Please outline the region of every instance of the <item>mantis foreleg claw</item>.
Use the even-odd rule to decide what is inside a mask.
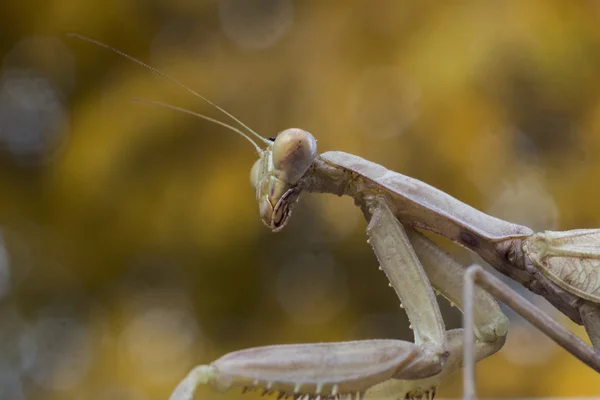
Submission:
[[[210,383],[215,378],[215,368],[209,365],[201,365],[194,368],[178,385],[170,397],[170,400],[193,400],[195,391],[197,386]]]

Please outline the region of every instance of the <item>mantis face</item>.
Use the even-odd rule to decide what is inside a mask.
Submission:
[[[285,226],[293,208],[297,201],[301,191],[297,186],[298,183],[317,156],[316,141],[310,133],[296,128],[292,128],[280,132],[274,140],[261,155],[252,167],[250,177],[252,185],[255,189],[261,218],[264,224],[275,232],[280,230]]]

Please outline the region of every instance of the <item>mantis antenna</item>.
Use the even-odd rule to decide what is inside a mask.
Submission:
[[[222,126],[231,130],[239,134],[249,141],[255,148],[260,155],[262,153],[262,149],[246,134],[240,130],[234,127],[223,122],[205,115],[186,109],[180,107],[157,101],[139,98],[133,98],[132,101],[164,108],[184,113],[195,116]]]
[[[148,69],[163,78],[177,85],[215,108],[247,130],[254,136],[265,144],[269,145],[271,143],[224,109],[208,99],[172,77],[154,67],[151,66],[136,58],[108,45],[93,39],[74,33],[68,33],[67,36],[77,38],[99,46],[109,50],[131,61]]]

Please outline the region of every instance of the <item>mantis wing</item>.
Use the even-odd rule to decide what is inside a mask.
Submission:
[[[545,276],[564,289],[581,297],[596,303],[600,303],[600,229],[579,229],[561,232],[549,231],[536,234],[527,239],[523,245],[524,250],[529,258]]]

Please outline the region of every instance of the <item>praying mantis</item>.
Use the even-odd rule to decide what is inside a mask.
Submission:
[[[225,110],[168,75],[110,46],[76,34],[70,34],[120,54],[178,85],[214,107],[245,129],[248,133],[207,116],[159,102],[143,101],[197,116],[226,127],[241,135],[253,145],[258,155],[250,174],[262,222],[274,232],[284,229],[302,192],[351,196],[368,223],[366,235],[380,266],[407,314],[414,332],[414,342],[388,339],[256,347],[227,354],[210,364],[195,367],[173,392],[171,400],[191,400],[198,385],[207,384],[219,392],[236,387],[263,390],[263,394],[278,393],[280,398],[293,396],[295,400],[380,398],[399,399],[433,398],[440,381],[465,365],[464,398],[474,399],[474,364],[501,349],[508,333],[508,320],[499,307],[496,298],[510,307],[588,366],[600,373],[600,229],[534,233],[530,228],[490,216],[425,183],[354,155],[337,151],[318,153],[315,138],[309,132],[296,128],[287,129],[270,139],[263,138]],[[479,265],[464,267],[420,231],[440,235],[477,254],[498,271],[546,299],[556,308],[576,323],[584,326],[592,343],[592,347],[538,309]],[[434,289],[462,309],[464,316],[463,329],[446,330],[435,298]]]

